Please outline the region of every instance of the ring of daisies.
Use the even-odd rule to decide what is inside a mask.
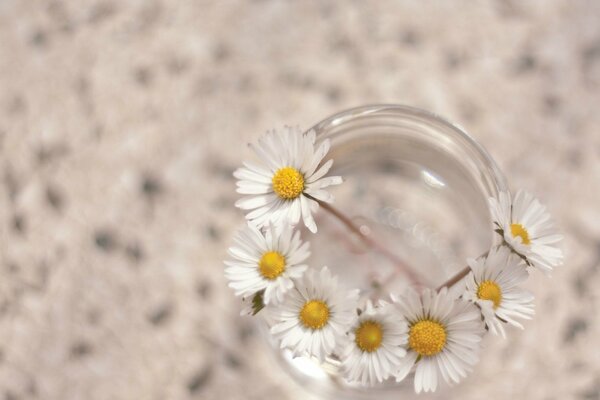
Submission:
[[[325,188],[343,182],[340,176],[326,176],[334,160],[323,161],[330,148],[330,140],[322,140],[317,147],[315,131],[303,133],[297,128],[286,127],[281,131],[270,131],[251,147],[259,158],[259,163],[244,162],[234,173],[237,183],[237,192],[244,195],[235,205],[246,212],[247,225],[236,234],[228,251],[231,259],[226,261],[225,275],[235,293],[249,304],[241,313],[252,315],[264,310],[273,335],[283,348],[291,350],[295,356],[310,356],[322,361],[331,356],[340,361],[347,382],[371,386],[390,378],[401,381],[414,372],[414,391],[435,391],[442,380],[449,384],[460,382],[478,362],[481,339],[486,332],[505,336],[505,324],[523,328],[519,320],[531,318],[534,313],[533,295],[520,287],[534,267],[548,274],[564,260],[558,245],[561,240],[545,207],[528,193],[520,191],[512,198],[504,192],[488,200],[495,230],[503,244],[493,247],[482,257],[466,260],[470,271],[457,284],[465,288],[457,296],[450,293],[447,287],[417,291],[411,288],[401,295],[390,293],[388,301],[360,301],[360,290],[345,288],[327,267],[309,268],[306,262],[310,255],[309,242],[303,241],[297,228],[300,221],[314,234],[318,231],[313,215],[322,203],[333,203],[334,198]]]

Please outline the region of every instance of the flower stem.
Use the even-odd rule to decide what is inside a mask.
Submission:
[[[349,230],[355,234],[369,247],[375,250],[390,260],[395,265],[397,269],[401,271],[408,277],[412,284],[419,286],[423,286],[423,279],[414,271],[400,258],[379,243],[371,237],[360,230],[350,218],[329,204],[308,195],[306,196],[318,202],[320,206],[345,225]]]
[[[466,276],[467,276],[470,271],[470,267],[466,266],[466,267],[459,271],[436,289],[438,292],[444,288],[445,287],[446,287],[450,288],[461,280]]]
[[[439,287],[435,290],[439,292],[441,290],[445,287],[449,288],[453,286],[467,276],[471,269],[468,265],[461,270],[451,277],[445,282],[439,286]],[[478,258],[483,257],[487,257],[490,251],[486,251],[486,252],[479,256]],[[498,247],[500,246],[499,244]]]
[[[435,289],[437,293],[445,287],[450,288],[459,282],[465,277],[466,277],[471,270],[469,266],[466,266],[451,277],[442,284]],[[397,270],[386,279],[384,281],[382,288],[395,278]],[[478,257],[487,257],[489,250],[481,255]]]

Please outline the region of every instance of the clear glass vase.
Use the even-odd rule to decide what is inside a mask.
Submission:
[[[361,232],[387,249],[422,277],[426,286],[435,288],[464,267],[466,258],[483,254],[498,237],[493,232],[486,199],[507,190],[504,177],[486,151],[461,128],[429,112],[405,106],[389,105],[372,105],[355,108],[334,115],[313,126],[319,140],[330,138],[332,145],[328,158],[335,160],[330,175],[342,175],[346,182],[330,191],[336,196],[334,206],[351,219]],[[322,209],[317,214],[318,233],[314,235],[304,231],[304,238],[311,241],[312,256],[309,261],[310,267],[317,268],[327,265],[348,288],[361,288],[363,298],[388,298],[388,292],[401,293],[411,283],[389,258],[369,247],[335,218]],[[289,352],[281,351],[264,328],[276,359],[302,386],[324,398],[364,399],[411,398],[414,394],[411,375],[399,384],[392,379],[369,389],[347,384],[342,377],[338,360],[330,359],[322,364],[307,358],[292,358]],[[444,391],[443,384],[437,395]]]

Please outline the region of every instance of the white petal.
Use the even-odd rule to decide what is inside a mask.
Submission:
[[[313,217],[310,210],[310,206],[309,202],[314,202],[314,200],[310,200],[305,196],[300,196],[303,221],[306,227],[313,233],[317,233],[317,227]]]
[[[309,184],[314,182],[323,177],[330,169],[333,164],[333,160],[329,160],[324,164],[313,174],[308,178],[306,182]]]
[[[253,209],[257,208],[262,207],[271,203],[276,200],[277,196],[271,193],[269,194],[260,195],[254,196],[248,196],[236,201],[235,206],[239,208],[248,210],[249,209]]]
[[[403,357],[400,361],[399,369],[395,373],[396,381],[399,382],[403,380],[410,372],[417,358],[417,352],[409,351],[404,358]]]

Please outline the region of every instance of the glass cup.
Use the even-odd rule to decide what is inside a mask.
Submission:
[[[319,141],[329,138],[332,146],[327,158],[335,160],[329,175],[342,175],[344,184],[329,189],[336,197],[333,206],[348,217],[370,240],[391,253],[406,266],[420,275],[425,286],[435,288],[464,267],[466,258],[481,256],[493,244],[498,244],[498,236],[493,232],[487,199],[507,190],[505,178],[487,152],[461,128],[430,112],[410,107],[394,105],[369,105],[344,111],[327,118],[314,126]],[[310,241],[312,254],[308,264],[313,268],[329,267],[347,288],[360,288],[363,299],[387,299],[390,292],[400,294],[412,283],[395,262],[363,241],[324,209],[320,209],[317,215],[318,234],[304,233],[303,238]],[[325,398],[369,399],[408,398],[414,394],[411,376],[397,384],[393,378],[368,389],[346,383],[341,375],[340,362],[332,357],[322,364],[305,357],[293,358],[289,351],[281,351],[265,329],[265,333],[280,364],[304,387]],[[438,393],[444,390],[443,384]]]

